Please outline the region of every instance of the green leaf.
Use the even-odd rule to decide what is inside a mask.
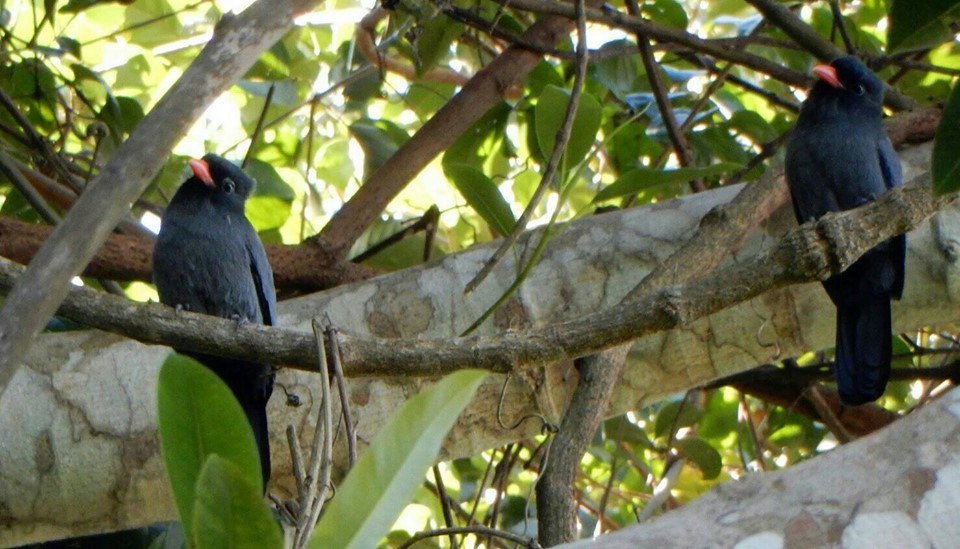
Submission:
[[[408,136],[403,130],[388,121],[382,120],[374,122],[368,120],[355,123],[349,126],[350,133],[359,143],[365,154],[365,175],[369,176],[385,162],[405,141]]]
[[[627,95],[641,90],[643,86],[647,86],[645,72],[638,55],[612,55],[606,57],[602,57],[590,63],[593,76],[619,98],[623,100]],[[626,39],[618,39],[604,44],[598,49],[601,55],[608,51],[625,51],[636,50],[636,44]],[[644,76],[644,82],[640,81],[640,76]]]
[[[161,368],[158,385],[158,423],[163,457],[180,518],[188,538],[191,532],[196,483],[203,465],[210,455],[217,454],[235,464],[243,476],[254,486],[263,486],[258,453],[252,430],[243,411],[227,386],[210,370],[188,357],[171,353]]]
[[[542,59],[524,78],[525,87],[529,89],[530,93],[535,96],[540,96],[545,88],[549,86],[562,86],[564,82],[556,66]]]
[[[656,185],[683,183],[695,179],[714,176],[730,172],[742,166],[735,163],[724,162],[705,167],[687,168],[681,168],[670,170],[657,170],[646,168],[636,168],[625,173],[616,181],[600,191],[592,202],[598,202],[635,194]]]
[[[710,480],[718,477],[722,468],[722,460],[719,452],[708,443],[699,437],[685,437],[674,442],[674,446],[683,457],[687,459],[699,468],[703,475],[703,480]]]
[[[481,169],[484,162],[494,151],[494,144],[504,138],[512,107],[505,102],[499,102],[485,113],[444,152],[443,165],[469,165]]]
[[[689,426],[699,421],[703,414],[703,409],[697,404],[688,399],[684,402],[680,401],[668,402],[657,413],[654,431],[656,437],[660,437],[667,436],[671,430],[675,431],[680,428]]]
[[[933,188],[936,194],[941,195],[960,190],[960,155],[956,154],[957,145],[960,141],[960,82],[957,82],[952,90],[945,107],[936,134],[932,156],[932,168]]]
[[[463,370],[450,375],[411,398],[387,421],[337,491],[336,497],[329,503],[310,543],[310,548],[359,548],[376,547],[422,482],[424,473],[437,457],[443,439],[488,373],[476,370]]]
[[[271,196],[287,202],[291,202],[296,198],[296,194],[293,188],[282,179],[272,164],[258,160],[252,159],[243,170],[257,182],[254,191],[254,196]]]
[[[193,547],[198,549],[209,548],[251,549],[284,547],[281,532],[270,511],[263,501],[259,486],[252,485],[237,465],[217,454],[212,454],[206,460],[197,479],[196,496],[193,512]]]
[[[654,22],[681,29],[686,29],[688,22],[687,15],[682,5],[674,0],[655,0],[652,2],[643,2],[641,12]]]
[[[417,66],[417,74],[421,75],[437,65],[440,60],[450,53],[450,46],[463,32],[465,28],[463,24],[454,21],[443,15],[439,15],[426,22],[421,26],[422,31],[416,40]]]
[[[637,444],[643,447],[653,449],[654,446],[644,430],[634,423],[629,420],[625,415],[620,415],[604,422],[603,427],[604,437],[608,440]]]
[[[444,166],[445,173],[453,182],[457,189],[469,204],[490,226],[494,231],[501,235],[509,234],[513,230],[516,221],[508,203],[501,194],[495,183],[481,171],[473,166],[458,164]]]
[[[65,36],[58,36],[56,40],[61,50],[65,53],[71,54],[79,60],[81,57],[81,46],[80,42],[72,38]]]
[[[953,39],[953,34],[944,19],[948,14],[960,5],[960,1],[956,0],[893,0],[889,13],[889,23],[887,37],[888,52],[892,53],[922,49],[933,47],[949,41]]]
[[[289,217],[291,209],[291,202],[282,200],[271,196],[259,196],[255,195],[248,199],[246,205],[246,216],[251,223],[258,232],[278,228],[284,225]]]
[[[550,84],[539,97],[535,110],[535,129],[539,149],[545,159],[550,157],[556,142],[556,136],[562,125],[570,99],[570,91]],[[585,158],[594,142],[601,120],[601,109],[598,101],[590,94],[584,93],[581,97],[564,157],[564,166],[568,160],[575,163]]]

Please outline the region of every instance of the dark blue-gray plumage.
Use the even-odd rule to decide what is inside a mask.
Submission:
[[[201,160],[189,161],[194,173],[178,190],[164,213],[153,256],[153,277],[162,303],[191,311],[244,321],[273,325],[276,319],[276,299],[272,272],[263,246],[255,230],[245,216],[245,202],[253,190],[254,182],[242,170],[219,156],[208,154]],[[270,456],[266,406],[273,389],[274,375],[271,367],[260,364],[208,355],[190,353],[193,357],[216,373],[229,387],[245,412],[253,430],[259,451],[265,486],[270,474]]]
[[[796,216],[800,224],[818,218],[828,212],[853,209],[875,199],[889,189],[902,184],[901,166],[894,150],[882,127],[883,82],[855,57],[836,58],[830,65],[819,65],[814,70],[819,79],[802,106],[787,149],[786,172]],[[835,374],[841,400],[847,404],[860,404],[877,399],[884,391],[889,377],[891,357],[891,323],[890,300],[900,298],[904,284],[905,236],[899,235],[873,248],[845,271],[822,282],[837,310]]]

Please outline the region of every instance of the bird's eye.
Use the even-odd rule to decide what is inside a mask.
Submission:
[[[865,94],[865,88],[862,84],[858,84],[858,85],[856,89],[856,93],[859,97]]]
[[[227,193],[233,193],[235,189],[235,183],[229,178],[225,178],[222,183],[222,189]]]

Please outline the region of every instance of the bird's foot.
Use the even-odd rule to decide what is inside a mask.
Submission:
[[[236,327],[239,328],[249,323],[249,320],[244,316],[237,313],[233,313],[228,318],[232,320],[236,323]]]

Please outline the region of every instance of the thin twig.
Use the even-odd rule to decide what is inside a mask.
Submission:
[[[763,452],[758,433],[752,418],[746,396],[743,392],[739,392],[739,405],[741,417],[747,425],[754,447],[755,456],[761,470],[766,471],[767,467],[763,457]]]
[[[855,438],[844,426],[837,416],[833,412],[830,406],[824,399],[820,391],[820,386],[813,384],[804,393],[807,399],[817,412],[823,422],[834,435],[841,444],[849,442]]]
[[[648,36],[637,30],[636,36],[639,52],[663,122],[680,165],[686,167],[691,165],[691,154],[686,140],[676,118],[669,96],[669,92],[663,82],[660,71],[652,50]],[[635,17],[639,17],[640,10],[636,0],[626,0],[628,12]],[[703,181],[696,179],[689,182],[691,189],[695,192],[700,192],[706,189]],[[694,118],[692,112],[690,118]]]
[[[439,208],[434,204],[418,219],[413,223],[393,234],[374,244],[361,253],[349,260],[355,263],[362,262],[377,254],[396,243],[401,241],[405,238],[420,231],[427,231],[431,227],[435,227],[440,214]],[[427,238],[428,242],[432,242],[432,238]]]
[[[337,332],[327,318],[328,325],[324,332],[330,346],[329,350],[330,354],[329,361],[332,368],[332,373],[336,383],[342,411],[347,438],[348,452],[348,465],[351,470],[357,461],[357,437],[350,406],[349,396],[347,392]]]
[[[321,401],[318,412],[318,419],[314,434],[309,465],[309,475],[305,480],[307,497],[301,500],[297,525],[293,543],[294,549],[300,549],[306,547],[316,524],[331,485],[332,457],[332,419],[328,364],[325,337],[318,319],[313,319],[312,327],[317,347],[319,374],[321,385]]]
[[[436,485],[436,489],[440,500],[441,508],[445,523],[448,528],[454,528],[455,526],[452,514],[450,502],[448,498],[442,478],[442,474],[438,465],[434,464],[432,470]],[[458,549],[459,545],[455,534],[450,532],[449,538],[452,549]]]
[[[306,498],[305,490],[306,484],[305,473],[303,468],[302,451],[296,429],[294,425],[291,424],[286,427],[286,434],[292,462],[292,468],[297,487],[297,495],[299,500],[302,501]]]
[[[250,138],[250,142],[248,148],[241,164],[241,168],[246,168],[251,158],[258,140],[262,133],[267,113],[271,105],[273,96],[275,91],[275,83],[271,83],[265,98],[263,107],[259,115],[256,126],[253,133]]]
[[[553,149],[540,183],[510,234],[503,241],[496,251],[492,254],[478,274],[465,286],[464,293],[471,293],[490,274],[510,248],[514,245],[525,229],[540,202],[551,186],[570,137],[582,93],[587,71],[588,61],[586,26],[584,15],[584,0],[578,0],[574,3],[578,32],[576,73],[566,113],[560,129],[557,133]]]
[[[670,497],[671,491],[679,476],[684,464],[685,460],[681,458],[677,458],[673,463],[669,465],[661,480],[654,489],[653,495],[644,508],[642,512],[637,515],[637,522],[642,523],[651,517],[663,504]]]
[[[0,149],[0,170],[21,194],[35,211],[48,223],[55,226],[61,219],[59,215],[26,179],[17,167],[15,162],[4,150]]]
[[[839,32],[845,47],[847,53],[853,55],[856,53],[856,49],[847,31],[843,18],[842,10],[839,4],[839,0],[830,0],[830,4],[833,17],[833,28]]]

